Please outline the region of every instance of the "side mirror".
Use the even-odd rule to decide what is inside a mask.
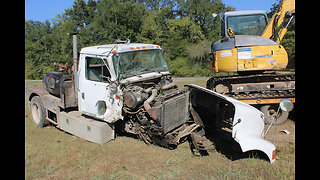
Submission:
[[[279,107],[275,116],[274,117],[273,121],[271,123],[263,136],[265,139],[266,134],[267,134],[270,128],[273,124],[276,120],[277,121],[278,114],[280,109],[283,111],[289,112],[292,111],[294,106],[292,101],[288,99],[284,99],[280,101],[279,106]],[[274,136],[276,125],[275,123],[274,128],[272,136],[271,142],[273,142]]]
[[[212,13],[212,15],[214,18],[219,15],[215,13]]]
[[[212,13],[212,17],[214,18],[219,17],[220,20],[224,21],[223,18],[224,14],[222,13],[216,14],[218,13]]]
[[[281,110],[289,112],[292,111],[294,106],[292,101],[288,99],[284,99],[280,101],[279,105],[281,109]]]
[[[216,18],[218,16],[221,20],[224,14],[222,13],[216,14],[218,13],[212,13],[212,17]]]

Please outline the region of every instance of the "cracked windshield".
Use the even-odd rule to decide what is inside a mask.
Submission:
[[[116,55],[113,56],[113,60],[115,67],[115,68],[117,72],[118,58],[120,58],[119,65],[119,70],[118,75],[120,75],[120,79],[121,79],[133,76],[150,72],[159,71],[167,71],[168,69],[167,65],[163,56],[163,55],[160,50],[146,50],[142,51],[135,51],[131,52],[119,53],[118,56]]]

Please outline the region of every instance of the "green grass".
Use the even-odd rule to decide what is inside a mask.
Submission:
[[[275,163],[271,164],[269,162],[255,158],[248,158],[232,161],[219,152],[212,150],[209,152],[209,156],[199,157],[193,156],[190,150],[187,142],[179,145],[177,149],[171,150],[153,145],[147,145],[143,142],[133,138],[121,136],[101,146],[66,133],[52,126],[48,126],[44,128],[35,127],[31,120],[28,106],[26,100],[25,107],[25,179],[91,179],[95,180],[104,179],[295,179],[295,153],[294,130],[288,129],[291,131],[291,135],[275,134],[279,139],[274,142],[278,150],[277,159]],[[185,84],[194,83],[202,86],[206,83],[198,81],[196,82],[179,82],[177,86],[181,87]],[[284,127],[294,126],[292,121],[288,121]],[[32,82],[31,85],[41,85],[41,82]],[[283,127],[276,127],[280,130]],[[26,86],[30,85],[29,81]]]
[[[31,80],[27,81],[29,80],[25,81],[25,87],[38,85],[42,85],[42,81],[31,81],[33,80],[29,81]]]
[[[185,84],[193,84],[198,85],[204,87],[206,87],[206,81],[181,81],[179,82],[174,82],[177,84],[178,88],[182,88]]]

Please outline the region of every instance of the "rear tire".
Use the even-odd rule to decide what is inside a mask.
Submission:
[[[43,105],[39,97],[40,96],[34,96],[31,100],[30,105],[29,103],[29,108],[31,115],[32,120],[35,125],[39,127],[43,127],[50,123],[48,122],[50,121],[45,120],[45,110]]]
[[[266,115],[264,119],[264,122],[267,124],[271,124],[272,120],[274,119],[268,116],[271,115],[275,115],[277,113],[277,109],[279,109],[274,105],[265,105],[261,107],[260,111],[264,113]],[[282,111],[280,108],[277,121],[274,122],[274,124],[278,125],[282,124],[287,120],[289,113],[290,112]]]

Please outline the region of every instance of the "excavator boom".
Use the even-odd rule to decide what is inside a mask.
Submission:
[[[260,35],[263,37],[274,40],[275,42],[279,44],[283,38],[286,32],[287,32],[287,28],[293,18],[295,14],[295,1],[293,0],[283,0],[280,6],[278,11],[274,14],[265,28],[262,34]],[[291,17],[289,21],[286,25],[284,25],[286,16],[291,16]]]

